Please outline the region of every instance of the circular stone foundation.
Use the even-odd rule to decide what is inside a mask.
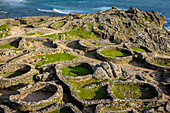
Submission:
[[[25,84],[31,81],[32,81],[33,75],[33,74],[35,70],[34,66],[33,66],[29,64],[18,64],[20,63],[16,64],[12,63],[10,64],[6,64],[1,66],[0,69],[0,74],[1,72],[0,77],[1,75],[0,82],[0,88],[3,88],[1,89],[6,88],[12,86],[17,85],[21,83],[25,83]]]
[[[121,48],[113,46],[106,46],[108,47],[104,47],[102,48],[97,50],[96,53],[96,57],[101,60],[104,61],[116,63],[126,63],[130,62],[133,58],[133,54],[130,50],[123,48]]]
[[[149,57],[147,58],[145,63],[147,67],[155,70],[170,70],[170,58],[156,57]]]
[[[150,50],[148,50],[150,49],[144,46],[134,45],[133,47],[133,45],[127,48],[134,52],[137,56],[137,59],[144,59],[144,58],[153,56],[157,53]]]
[[[132,102],[139,101],[143,101],[150,102],[155,101],[162,97],[162,93],[160,89],[159,88],[148,83],[143,82],[139,81],[131,81],[133,82],[127,81],[114,81],[113,83],[108,86],[108,90],[107,90],[110,96],[114,99],[120,100],[123,101],[123,100],[130,101],[134,101]]]
[[[100,41],[94,40],[88,39],[90,40],[79,40],[78,44],[79,42],[79,48],[84,51],[86,52],[95,50],[101,48],[105,46],[113,45],[114,44],[107,42],[109,41]]]
[[[63,91],[62,86],[58,85],[53,82],[39,82],[25,87],[18,90],[19,94],[13,95],[10,96],[9,99],[12,104],[12,106],[17,108],[20,111],[35,111],[50,105],[54,103],[61,103],[62,101],[63,95]]]
[[[63,79],[70,80],[83,81],[87,79],[91,79],[92,77],[92,75],[94,71],[93,66],[86,62],[76,61],[66,61],[68,62],[63,62],[56,64],[56,69],[58,70],[62,70],[62,76],[61,76]]]

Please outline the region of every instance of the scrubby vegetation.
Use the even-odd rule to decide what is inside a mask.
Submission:
[[[68,67],[62,68],[62,72],[64,76],[70,76],[74,77],[86,75],[93,73],[86,67],[82,66],[75,66],[73,67]]]
[[[120,51],[121,50],[104,50],[100,52],[102,53],[102,54],[109,57],[124,57],[130,55],[128,53]]]
[[[26,34],[30,36],[33,35],[44,35],[44,33],[40,32],[37,32],[33,33],[28,33]]]

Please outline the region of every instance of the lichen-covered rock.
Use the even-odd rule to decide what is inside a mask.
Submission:
[[[167,103],[165,108],[166,110],[166,111],[170,112],[170,102],[168,103]]]
[[[116,78],[120,78],[122,76],[122,72],[121,67],[111,62],[109,62],[110,67],[111,66],[113,74]]]
[[[110,78],[113,78],[112,69],[111,71],[111,66],[106,62],[101,62],[100,66],[105,70]]]
[[[105,80],[103,79],[108,79],[109,78],[105,70],[101,67],[97,67],[96,71],[93,73],[93,78],[100,79]]]

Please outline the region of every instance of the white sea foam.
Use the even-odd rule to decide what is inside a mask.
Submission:
[[[5,14],[9,12],[4,11],[0,11],[0,12]]]
[[[72,12],[68,10],[63,10],[55,9],[55,8],[52,10],[47,10],[38,8],[37,10],[45,12],[55,12],[63,14],[68,14]]]

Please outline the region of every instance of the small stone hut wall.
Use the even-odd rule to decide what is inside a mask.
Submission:
[[[170,58],[156,57],[148,57],[145,61],[145,65],[149,68],[156,70],[170,70],[170,66],[164,66],[155,64],[155,62],[156,62],[160,63],[158,62],[167,63],[165,62],[170,63]]]
[[[19,111],[35,111],[50,105],[54,103],[60,103],[63,97],[63,90],[61,85],[58,85],[54,82],[40,82],[30,85],[27,86],[18,90],[19,94],[13,95],[12,94],[9,98],[10,102],[13,106],[13,107],[17,107]],[[48,89],[54,93],[52,96],[45,100],[42,100],[35,102],[24,101],[20,100],[21,96],[27,95],[32,93],[33,92],[34,92],[43,88],[47,86],[51,87],[49,88]]]
[[[22,68],[26,66],[30,69],[29,70],[27,73],[22,74],[22,75],[10,78],[5,78],[1,77],[0,80],[0,88],[3,88],[1,89],[5,88],[15,85],[17,85],[21,83],[27,83],[31,81],[33,77],[32,77],[34,73],[35,69],[36,68],[32,65],[28,64],[4,64],[6,65],[2,65],[0,68],[1,68],[1,72],[2,72],[4,71],[9,72],[13,70]]]
[[[101,60],[104,61],[116,63],[126,63],[130,62],[133,58],[134,54],[130,51],[128,49],[112,46],[106,46],[108,47],[104,47],[102,48],[97,50],[96,53],[96,57]],[[118,49],[122,51],[126,52],[130,55],[129,56],[121,57],[109,57],[105,56],[99,52],[106,50],[118,50]]]

